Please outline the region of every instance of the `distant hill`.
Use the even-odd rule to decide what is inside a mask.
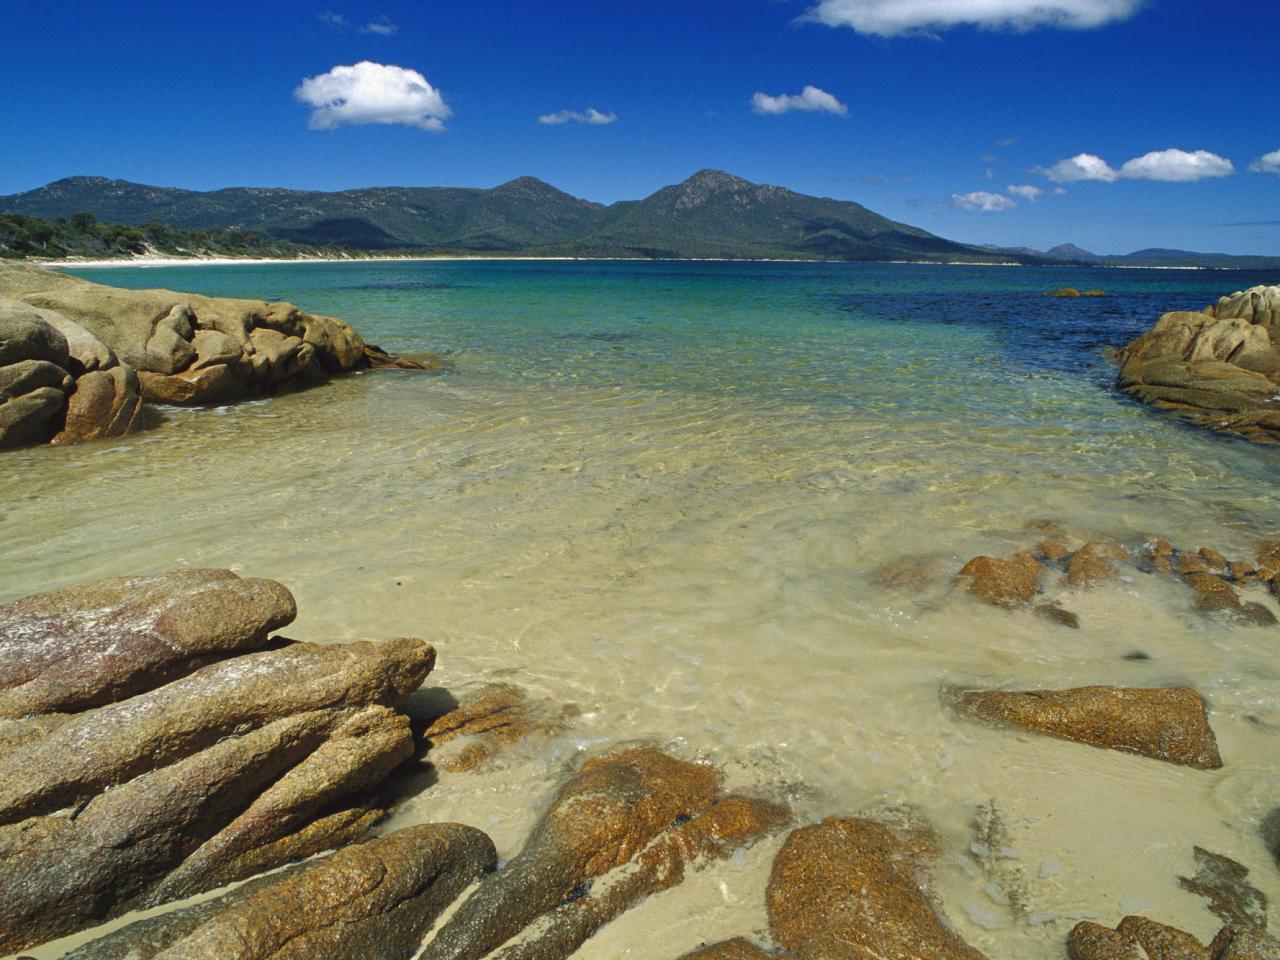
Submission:
[[[1054,260],[1101,266],[1158,267],[1168,268],[1172,267],[1255,270],[1280,270],[1280,257],[1231,255],[1158,248],[1149,248],[1122,255],[1099,255],[1069,243],[1056,246],[1042,253],[1025,247],[1009,248],[1013,252],[1038,254]]]
[[[24,193],[0,197],[0,211],[53,220],[87,212],[106,222],[137,226],[157,222],[182,230],[240,230],[303,245],[338,245],[366,250],[578,256],[772,258],[802,259],[1044,262],[1035,254],[1000,252],[946,240],[918,228],[889,220],[853,202],[807,196],[780,187],[755,184],[720,171],[703,170],[642,200],[603,205],[579,199],[529,176],[490,189],[383,187],[331,192],[260,188],[231,188],[205,192],[156,187],[97,177],[73,177]]]

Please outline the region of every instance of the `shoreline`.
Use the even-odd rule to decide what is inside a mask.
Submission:
[[[898,260],[874,261],[814,260],[775,258],[590,257],[497,255],[449,255],[287,258],[177,257],[48,260],[35,258],[19,261],[51,269],[168,268],[186,266],[257,266],[279,264],[309,264],[399,262],[476,262],[491,261],[566,262],[745,263],[848,264],[859,263],[926,266],[997,267],[1035,267],[1045,269],[1091,269],[1241,272],[1249,268],[1184,265],[1084,264],[1026,264],[1009,261],[991,261],[987,262]]]

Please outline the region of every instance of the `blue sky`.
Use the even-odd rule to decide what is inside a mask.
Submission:
[[[1158,246],[1280,256],[1280,93],[1267,41],[1280,27],[1276,0],[408,0],[109,4],[52,2],[5,5],[0,108],[0,194],[30,189],[63,176],[93,174],[180,187],[265,186],[329,189],[374,185],[490,186],[529,173],[588,200],[639,198],[706,166],[809,193],[848,199],[956,240],[1041,247],[1069,241],[1102,253]],[[360,73],[333,71],[366,62]]]

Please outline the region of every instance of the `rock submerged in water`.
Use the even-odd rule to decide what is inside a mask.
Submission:
[[[718,850],[723,856],[786,820],[785,810],[761,801],[719,796],[719,776],[712,768],[684,762],[652,748],[631,748],[593,758],[566,782],[518,855],[486,880],[457,910],[426,947],[422,960],[473,960],[490,955],[539,918],[543,918],[529,942],[517,942],[497,955],[505,959],[566,957],[598,927],[645,894],[680,881],[686,858]],[[611,878],[596,895],[592,883],[607,875]]]
[[[1194,851],[1197,870],[1193,878],[1179,878],[1180,885],[1188,891],[1206,899],[1209,910],[1225,923],[1208,946],[1187,932],[1141,916],[1127,916],[1113,929],[1091,921],[1080,922],[1070,931],[1067,943],[1069,960],[1280,960],[1280,942],[1267,933],[1267,898],[1247,881],[1249,871],[1245,866],[1227,857],[1196,847]]]
[[[402,829],[385,837],[350,846],[331,855],[234,890],[220,898],[137,923],[74,950],[64,960],[348,960],[355,957],[406,960],[416,953],[424,936],[443,910],[472,882],[493,866],[497,857],[491,841],[479,830],[458,824],[431,824]]]
[[[461,700],[442,706],[427,705],[420,710],[411,710],[420,740],[429,751],[428,759],[435,767],[454,772],[470,771],[490,765],[501,752],[530,736],[551,736],[564,728],[565,717],[573,711],[566,706],[556,711],[550,704],[533,702],[524,691],[512,684],[498,683],[484,686]]]
[[[217,298],[159,290],[123,290],[28,265],[0,263],[0,299],[0,318],[0,448],[45,442],[64,444],[124,435],[139,427],[143,401],[175,405],[221,404],[322,382],[328,377],[363,368],[425,369],[421,363],[392,356],[365,341],[342,320],[305,313],[291,304]],[[70,380],[53,383],[46,368],[36,378],[13,367],[31,361],[52,365]]]
[[[1201,312],[1175,312],[1164,315],[1149,332],[1131,342],[1118,353],[1121,369],[1116,386],[1138,400],[1171,411],[1203,427],[1244,436],[1259,443],[1280,443],[1280,406],[1275,403],[1280,376],[1280,286],[1254,288],[1225,297]]]
[[[958,574],[958,579],[971,594],[989,605],[1005,607],[1016,606],[1030,602],[1040,590],[1039,565],[1031,558],[1008,559],[986,556],[979,556],[968,562]]]
[[[772,954],[745,938],[736,938],[706,946],[682,955],[678,960],[770,960]]]
[[[916,879],[924,866],[921,851],[888,827],[873,820],[833,818],[793,831],[775,860],[768,885],[767,906],[773,940],[797,960],[867,960],[872,957],[927,958],[931,960],[984,960],[982,955],[963,941],[940,917]]]
[[[1222,765],[1216,740],[1207,720],[1204,699],[1192,689],[1176,687],[1146,689],[1094,686],[1063,690],[1005,691],[965,691],[956,696],[956,704],[961,713],[980,721],[1018,727],[1029,731],[1201,769],[1219,769]]]
[[[228,571],[195,571],[101,582],[26,598],[0,608],[0,703],[9,719],[0,719],[0,948],[10,951],[73,932],[126,911],[185,897],[363,838],[385,814],[375,789],[414,752],[408,718],[397,710],[432,669],[434,650],[418,639],[325,646],[268,637],[274,628],[293,619],[295,602],[286,589],[270,581],[242,580]]]

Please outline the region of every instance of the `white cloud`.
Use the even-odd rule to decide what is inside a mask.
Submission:
[[[1261,157],[1250,165],[1249,170],[1255,172],[1280,174],[1280,149],[1267,154]]]
[[[849,27],[861,33],[887,37],[916,33],[929,33],[962,25],[1023,31],[1041,27],[1080,29],[1094,28],[1132,16],[1145,0],[821,0],[801,18],[835,27]]]
[[[1018,207],[1017,202],[1009,197],[984,191],[978,191],[962,195],[953,195],[947,205],[960,209],[990,213],[1006,211]]]
[[[592,107],[583,112],[564,110],[538,117],[538,123],[545,125],[560,125],[570,123],[575,123],[593,125],[605,125],[615,123],[619,117],[613,112],[604,113]]]
[[[1191,152],[1175,149],[1151,152],[1127,162],[1120,168],[1120,176],[1128,179],[1170,182],[1196,182],[1206,179],[1230,176],[1236,172],[1231,161],[1213,153],[1202,150]]]
[[[314,108],[308,125],[313,129],[332,129],[345,124],[403,124],[438,133],[444,129],[443,120],[452,114],[442,96],[419,72],[408,68],[363,61],[350,66],[336,66],[326,73],[304,79],[295,91],[296,98]]]
[[[1070,158],[1062,160],[1049,169],[1040,171],[1051,180],[1059,184],[1087,181],[1114,182],[1121,175],[1097,155],[1082,153]]]
[[[1083,153],[1061,161],[1049,168],[1036,170],[1056,183],[1063,184],[1085,181],[1114,182],[1120,179],[1191,183],[1206,179],[1231,176],[1235,173],[1234,164],[1228,159],[1205,150],[1190,152],[1177,149],[1159,150],[1130,160],[1116,170],[1099,156]],[[1274,156],[1280,161],[1280,150]]]
[[[360,28],[360,32],[366,34],[372,34],[382,36],[389,36],[395,34],[398,30],[398,26],[386,16],[384,15],[368,22]]]
[[[1018,197],[1033,202],[1037,201],[1040,197],[1044,195],[1044,190],[1033,185],[1009,185],[1006,190],[1011,196]]]
[[[347,26],[347,22],[344,15],[331,11],[326,11],[319,14],[318,18],[321,22],[330,27],[337,30],[344,30]]]
[[[759,91],[752,96],[753,109],[761,115],[778,115],[793,111],[816,112],[825,112],[845,117],[849,114],[848,108],[834,96],[812,85],[806,85],[799,95],[784,95],[772,96]]]

